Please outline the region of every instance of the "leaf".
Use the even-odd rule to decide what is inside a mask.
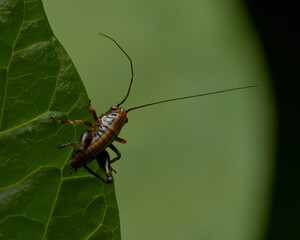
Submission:
[[[1,0],[0,5],[0,139],[0,239],[120,239],[120,231],[118,211],[113,185],[104,184],[83,169],[79,169],[76,174],[69,175],[67,164],[72,151],[72,147],[61,149],[57,149],[60,144],[67,143],[79,138],[84,128],[79,126],[57,124],[50,120],[50,116],[62,119],[79,119],[92,121],[86,106],[88,99],[85,89],[73,64],[62,46],[53,34],[44,11],[41,1]],[[89,166],[102,174],[94,162]]]

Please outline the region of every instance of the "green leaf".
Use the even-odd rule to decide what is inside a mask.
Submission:
[[[81,133],[85,129],[81,126],[63,125],[52,122],[50,116],[61,119],[79,119],[92,121],[86,106],[88,99],[85,89],[73,64],[62,46],[53,34],[44,11],[41,1],[1,0],[0,5],[0,154],[0,239],[120,239],[120,231],[118,211],[113,184],[104,184],[83,169],[79,169],[76,174],[69,175],[67,163],[72,152],[72,148],[57,149],[60,144],[67,143],[79,138]],[[95,162],[91,162],[90,167],[102,175]]]

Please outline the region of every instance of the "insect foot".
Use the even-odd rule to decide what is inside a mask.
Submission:
[[[110,184],[114,182],[114,180],[111,176],[111,178],[108,178],[106,181],[105,179],[105,183]]]

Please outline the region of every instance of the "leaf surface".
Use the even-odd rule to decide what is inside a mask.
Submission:
[[[67,143],[79,138],[81,133],[85,129],[81,126],[65,125],[54,123],[50,120],[50,116],[61,119],[78,119],[92,121],[86,106],[88,99],[86,91],[72,62],[60,43],[53,34],[44,11],[42,1],[2,0],[0,4],[0,175],[0,239],[120,239],[120,229],[118,211],[113,184],[109,185],[104,184],[83,169],[79,169],[76,174],[69,175],[68,162],[72,152],[72,147],[57,149],[60,144]],[[94,162],[89,166],[103,175]]]

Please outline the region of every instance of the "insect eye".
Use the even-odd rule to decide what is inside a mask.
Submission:
[[[117,108],[119,107],[113,106],[112,105],[111,110],[115,111],[119,109]]]

